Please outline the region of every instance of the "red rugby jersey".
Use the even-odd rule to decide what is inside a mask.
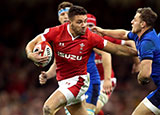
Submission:
[[[57,74],[57,81],[65,79],[70,78],[77,75],[82,75],[87,74],[87,63],[92,50],[95,47],[101,49],[105,48],[104,47],[104,39],[98,35],[92,32],[87,28],[85,35],[78,36],[75,40],[72,36],[69,31],[69,25],[70,24],[66,23],[65,24],[47,29],[46,30],[42,35],[44,36],[45,40],[49,42],[53,41],[54,57],[55,55],[57,68],[56,70]]]
[[[95,62],[100,75],[100,79],[103,80],[104,80],[104,71],[102,63],[102,58],[99,54],[95,53]],[[122,44],[122,40],[119,40],[111,37],[105,36],[103,38],[113,43],[118,44]],[[114,73],[113,69],[112,68],[111,78],[113,78],[115,76]]]

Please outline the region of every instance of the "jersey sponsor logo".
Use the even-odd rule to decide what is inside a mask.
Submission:
[[[68,59],[74,60],[78,60],[78,61],[82,60],[82,56],[78,56],[71,54],[66,54],[58,51],[58,56]]]

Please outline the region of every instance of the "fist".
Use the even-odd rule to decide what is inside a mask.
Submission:
[[[41,85],[45,84],[47,81],[47,75],[45,71],[42,71],[40,75],[39,76],[39,81]]]

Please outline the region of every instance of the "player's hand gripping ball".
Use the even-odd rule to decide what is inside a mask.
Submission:
[[[43,50],[43,52],[38,55],[44,56],[48,56],[49,57],[47,62],[45,63],[35,62],[33,63],[39,67],[44,67],[48,65],[52,58],[52,50],[51,46],[48,42],[44,41],[37,43],[34,48],[33,51],[34,52],[41,50]]]

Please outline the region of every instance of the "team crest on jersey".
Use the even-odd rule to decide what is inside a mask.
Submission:
[[[83,50],[84,45],[85,47],[84,43],[81,43],[80,46],[80,50]]]
[[[80,52],[78,53],[82,53],[83,47],[85,46],[84,43],[81,43],[80,46]]]
[[[64,46],[64,43],[61,43],[60,41],[59,46]]]

